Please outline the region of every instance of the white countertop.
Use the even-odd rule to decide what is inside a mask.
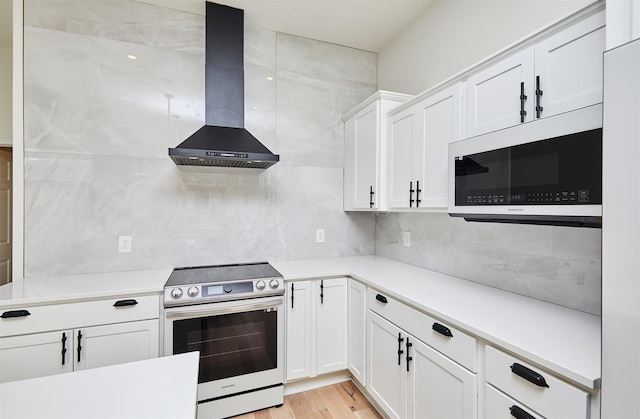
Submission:
[[[191,352],[183,354],[123,364],[0,384],[0,417],[9,419],[45,418],[49,419],[102,418],[195,418],[197,406],[197,385],[199,352]]]
[[[84,274],[28,278],[15,281],[0,287],[0,310],[46,304],[55,304],[73,301],[155,293],[161,292],[173,269],[159,269],[153,270]]]
[[[599,388],[601,373],[601,317],[512,293],[376,256],[333,258],[270,262],[289,281],[325,277],[350,276],[384,293],[479,337],[488,340],[505,349],[528,359],[590,389]]]
[[[364,283],[431,315],[551,370],[579,384],[592,389],[599,388],[601,373],[601,317],[453,277],[377,256],[361,256],[284,261],[271,261],[272,265],[289,281],[326,277],[350,276]],[[161,292],[172,269],[29,278],[0,287],[0,310],[81,300]]]

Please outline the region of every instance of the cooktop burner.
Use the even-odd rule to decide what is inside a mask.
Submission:
[[[282,275],[267,262],[221,265],[174,268],[164,288],[164,307],[170,306],[200,304],[211,302],[235,300],[284,294],[284,281]]]

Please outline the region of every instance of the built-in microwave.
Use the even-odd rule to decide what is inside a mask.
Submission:
[[[456,142],[449,144],[449,189],[448,208],[450,216],[463,217],[468,221],[482,221],[571,226],[600,227],[602,211],[602,105],[596,105]]]

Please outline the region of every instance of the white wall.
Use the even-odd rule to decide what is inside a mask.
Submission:
[[[10,145],[12,136],[12,52],[12,48],[0,47],[0,145]]]
[[[594,1],[588,0],[437,0],[431,7],[393,41],[380,52],[378,58],[378,85],[380,89],[412,94],[416,94],[429,88],[478,62],[501,49],[553,22],[569,15]]]
[[[374,214],[342,212],[343,132],[342,115],[376,91],[377,59],[373,53],[271,31],[245,26],[245,127],[280,157],[280,162],[268,170],[251,172],[210,168],[178,168],[167,156],[167,147],[174,147],[204,124],[204,16],[128,0],[25,0],[24,55],[25,149],[24,273],[26,277],[255,261],[374,254]],[[118,235],[132,235],[132,254],[117,254]],[[326,229],[326,243],[315,243],[315,229]]]

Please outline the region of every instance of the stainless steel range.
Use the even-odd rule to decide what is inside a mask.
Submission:
[[[164,287],[164,354],[168,355],[194,351],[200,351],[198,393],[198,418],[221,418],[283,404],[284,358],[284,287],[282,275],[269,264],[264,262],[260,263],[175,268]]]

